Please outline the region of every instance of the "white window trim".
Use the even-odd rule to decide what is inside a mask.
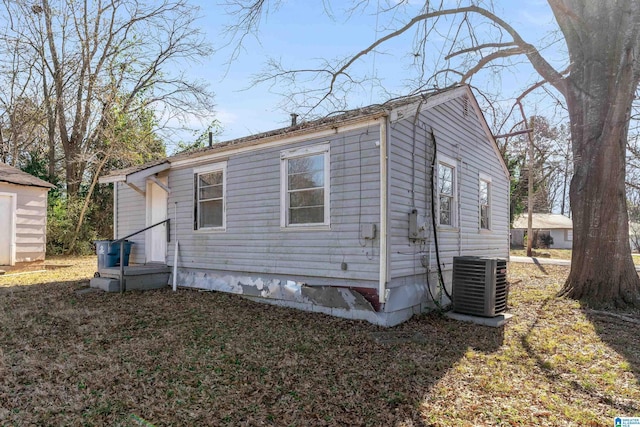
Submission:
[[[457,162],[455,159],[439,153],[437,155],[436,172],[436,181],[436,207],[438,227],[445,229],[454,229],[458,228],[458,167]],[[442,164],[453,168],[453,180],[452,184],[453,190],[453,201],[451,209],[452,220],[451,225],[447,224],[440,224],[440,213],[439,170],[439,165]]]
[[[223,202],[222,223],[222,227],[200,227],[198,223],[198,229],[193,229],[194,232],[221,232],[226,231],[226,209],[227,195],[226,197],[227,189],[227,162],[225,161],[193,168],[193,175],[196,176],[207,173],[222,171],[223,175],[223,193],[222,198]],[[199,193],[196,188],[193,189],[194,198],[193,202],[194,206],[193,212],[195,216],[199,214],[199,210],[197,214],[196,213],[199,202]],[[193,222],[194,224],[199,222],[199,218],[194,216]],[[194,186],[197,186],[196,180],[194,178]]]
[[[478,227],[480,231],[488,232],[492,230],[492,205],[492,177],[483,173],[479,173],[479,177],[478,184],[480,185],[481,182],[485,182],[489,185],[487,186],[488,194],[487,193],[488,200],[488,228],[482,228],[481,223],[481,211],[480,190],[478,196],[478,215],[479,213],[478,222]]]
[[[322,144],[288,150],[281,152],[280,176],[281,180],[280,187],[280,225],[282,230],[323,230],[330,229],[330,142]],[[320,154],[324,155],[324,223],[298,224],[289,224],[288,210],[288,160],[297,158],[310,156]]]

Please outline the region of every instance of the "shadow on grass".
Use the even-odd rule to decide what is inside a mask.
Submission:
[[[532,261],[536,266],[543,274],[548,275],[548,273],[547,271],[536,257],[531,257]]]
[[[609,312],[592,310],[587,307],[583,306],[585,314],[594,327],[600,339],[619,354],[623,356],[629,364],[638,382],[640,383],[640,311],[636,310],[635,314],[615,311]],[[640,403],[636,409],[636,411],[640,411]]]
[[[640,408],[638,403],[614,396],[609,396],[596,388],[586,387],[574,378],[563,374],[563,368],[557,369],[548,360],[548,354],[539,351],[529,342],[534,330],[540,327],[540,319],[547,311],[554,298],[548,298],[536,310],[536,317],[527,330],[520,338],[521,344],[530,358],[535,361],[543,374],[548,378],[549,382],[564,383],[566,387],[571,389],[577,394],[588,396],[594,400],[628,414],[635,414]],[[615,328],[610,328],[609,322],[602,322],[602,319],[587,315],[601,339],[612,347],[618,353],[624,355],[632,366],[636,377],[640,379],[640,363],[637,329],[629,328],[623,333]]]
[[[77,294],[78,282],[3,288],[0,300],[0,394],[5,402],[0,410],[0,418],[11,424],[110,424],[133,425],[131,420],[142,419],[154,424],[195,425],[425,425],[419,408],[434,386],[470,350],[488,353],[498,351],[504,340],[503,330],[453,321],[436,314],[421,316],[390,330],[364,323],[255,303],[234,295],[186,290],[164,290],[118,294],[95,293]],[[388,332],[407,338],[383,344],[374,338]]]

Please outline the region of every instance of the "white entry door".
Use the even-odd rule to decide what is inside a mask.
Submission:
[[[167,192],[154,182],[148,181],[147,186],[147,227],[167,219]],[[146,238],[146,256],[147,262],[157,262],[166,263],[167,241],[167,229],[166,224],[155,227],[147,231]],[[158,180],[166,185],[166,177]]]
[[[0,194],[0,265],[11,265],[13,257],[12,251],[13,251],[15,235],[14,222],[14,197],[8,194]]]

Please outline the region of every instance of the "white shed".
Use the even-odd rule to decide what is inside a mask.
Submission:
[[[0,266],[13,266],[17,263],[24,263],[44,260],[46,248],[47,193],[54,186],[49,183],[4,163],[0,163]]]

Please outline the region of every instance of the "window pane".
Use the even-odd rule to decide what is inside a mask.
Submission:
[[[287,224],[323,224],[325,220],[325,196],[327,189],[325,179],[325,165],[326,153],[322,153],[303,157],[286,159],[287,180],[286,184],[287,198]]]
[[[291,192],[290,195],[290,208],[305,207],[310,207],[315,206],[324,207],[324,189],[317,189],[315,190],[311,190]]]
[[[308,224],[317,223],[321,224],[324,223],[324,207],[323,206],[319,207],[313,207],[293,208],[289,209],[290,224]]]
[[[440,225],[452,225],[451,206],[451,198],[447,196],[440,196]]]
[[[485,181],[480,181],[480,204],[483,205],[488,205],[488,183]]]
[[[288,186],[289,190],[311,188],[315,188],[324,186],[324,154],[292,159],[288,159]]]
[[[199,187],[213,185],[222,185],[223,181],[223,171],[217,171],[215,172],[207,173],[199,175]]]
[[[439,192],[443,194],[453,195],[453,168],[439,163],[438,172],[438,176]]]
[[[223,227],[223,200],[212,200],[212,201],[199,202],[199,228],[216,227]]]
[[[288,180],[289,189],[291,190],[322,187],[324,186],[324,172],[322,171],[312,173],[305,173],[295,174],[289,175]]]
[[[324,170],[324,157],[323,153],[318,155],[291,159],[288,160],[288,174],[307,173],[311,173]]]
[[[214,186],[209,186],[200,188],[199,196],[200,200],[212,199],[217,198],[223,198],[223,185],[216,185]]]
[[[480,219],[481,224],[480,224],[482,229],[489,229],[489,207],[485,205],[483,205],[480,210],[481,214],[481,221]]]

